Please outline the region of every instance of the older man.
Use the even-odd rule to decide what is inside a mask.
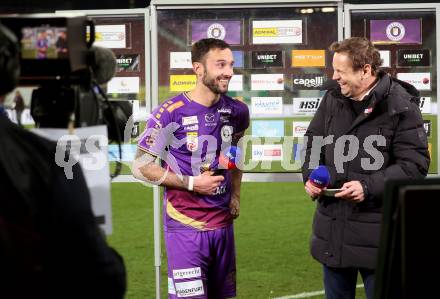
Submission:
[[[313,198],[319,198],[314,219],[311,252],[314,258],[323,264],[325,293],[327,298],[354,298],[357,276],[359,271],[363,279],[367,298],[373,298],[374,288],[374,271],[379,240],[383,189],[385,179],[422,178],[427,174],[430,161],[422,116],[417,104],[419,94],[413,86],[393,78],[379,70],[382,61],[377,49],[365,38],[353,37],[331,45],[330,50],[334,52],[333,61],[333,79],[339,84],[335,88],[328,90],[306,133],[307,143],[303,175],[306,192]],[[326,196],[325,187],[315,184],[308,178],[317,164],[326,165],[330,174],[330,183],[328,187],[342,189],[333,196]]]

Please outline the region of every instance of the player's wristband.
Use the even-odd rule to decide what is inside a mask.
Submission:
[[[192,176],[188,176],[188,191],[193,191],[194,183],[194,177]]]

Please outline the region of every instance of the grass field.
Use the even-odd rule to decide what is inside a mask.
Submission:
[[[314,204],[306,197],[302,183],[243,183],[241,201],[241,214],[235,224],[237,259],[237,298],[273,298],[323,290],[320,264],[312,259],[309,253],[309,241]],[[112,183],[113,224],[114,232],[108,240],[124,257],[128,273],[128,287],[126,298],[155,298],[155,278],[153,242],[153,212],[152,189],[138,183]],[[167,298],[166,273],[166,255],[163,247],[162,270],[162,298]],[[362,289],[358,289],[359,298],[364,298]],[[322,294],[312,298],[323,298]]]

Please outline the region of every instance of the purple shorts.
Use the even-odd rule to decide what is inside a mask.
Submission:
[[[235,251],[233,225],[210,231],[178,232],[174,231],[170,232],[165,232],[165,238],[168,260],[168,288],[169,298],[202,298],[206,299],[219,298],[231,298],[236,296],[236,272]]]

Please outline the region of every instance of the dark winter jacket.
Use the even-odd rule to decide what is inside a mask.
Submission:
[[[386,179],[414,179],[426,177],[430,161],[427,143],[427,137],[424,129],[422,116],[417,104],[419,99],[417,90],[411,85],[393,78],[383,72],[379,74],[379,82],[369,94],[370,104],[356,117],[349,99],[342,95],[339,87],[327,91],[318,110],[310,124],[306,133],[305,161],[303,167],[304,183],[315,166],[310,159],[312,152],[312,138],[318,136],[327,137],[325,144],[318,152],[319,164],[328,166],[331,181],[328,188],[339,188],[347,181],[361,181],[366,199],[358,204],[331,197],[321,196],[318,201],[313,224],[313,233],[311,241],[311,252],[314,258],[327,266],[336,267],[352,267],[375,268],[380,229],[382,200],[382,195]],[[351,142],[352,152],[348,151],[347,143],[343,142],[344,138],[351,139],[357,137],[359,148],[357,155],[354,149],[356,141]],[[378,142],[372,142],[370,138],[379,139]],[[343,163],[344,159],[349,161]]]
[[[95,220],[92,210],[89,192],[79,164],[75,164],[72,169],[73,179],[67,179],[62,168],[56,165],[55,160],[56,144],[21,128],[12,123],[4,116],[0,114],[0,293],[0,298],[70,299],[107,298],[118,299],[123,298],[126,286],[126,274],[122,258],[118,253],[108,246]]]

